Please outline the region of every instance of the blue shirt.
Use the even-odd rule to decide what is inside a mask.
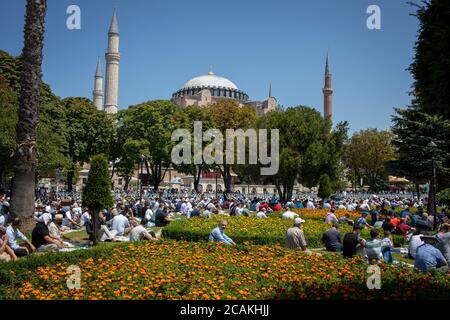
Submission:
[[[223,230],[219,227],[214,228],[212,231],[209,235],[209,241],[216,242],[222,242],[230,245],[234,243],[233,240],[226,235],[225,235]]]
[[[425,243],[417,248],[416,252],[415,261],[414,267],[418,269],[420,272],[424,273],[428,272],[432,268],[436,268],[438,264],[445,263],[446,260],[442,253],[432,245]]]
[[[6,232],[9,238],[8,240],[8,244],[11,248],[11,249],[15,250],[21,247],[18,245],[17,240],[21,240],[23,241],[27,240],[26,236],[18,229],[14,230],[14,229],[11,224],[7,229]]]

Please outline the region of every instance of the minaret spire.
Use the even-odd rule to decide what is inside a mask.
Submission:
[[[272,96],[272,84],[270,81],[269,90],[269,96],[267,97],[271,98]]]
[[[94,106],[95,106],[97,110],[102,111],[103,107],[103,78],[102,74],[100,57],[98,57],[97,67],[96,68],[94,84],[93,97]]]
[[[332,82],[330,70],[329,59],[328,51],[327,53],[326,59],[325,76],[325,82],[323,90],[324,98],[324,118],[328,118],[328,119],[332,120],[332,93],[333,95]]]
[[[107,51],[105,55],[106,61],[106,74],[105,97],[105,111],[108,113],[117,113],[118,103],[118,91],[119,69],[119,62],[121,57],[119,51],[119,29],[117,17],[115,8],[114,10],[108,34],[108,47]]]

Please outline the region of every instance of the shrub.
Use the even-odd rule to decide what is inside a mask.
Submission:
[[[361,258],[343,259],[337,254],[314,255],[310,256],[278,246],[257,246],[246,244],[232,247],[214,243],[164,241],[159,243],[147,242],[128,244],[109,247],[106,255],[103,249],[68,253],[45,263],[41,266],[34,265],[41,257],[6,264],[0,269],[9,275],[8,282],[0,281],[0,299],[157,299],[163,300],[178,299],[250,299],[254,300],[267,299],[424,299],[450,299],[450,285],[449,278],[443,274],[424,274],[414,273],[409,267],[380,264],[382,279],[382,290],[369,290],[366,285],[367,277],[367,265]],[[67,275],[65,271],[70,264],[77,264],[81,270],[81,288],[77,290],[69,290],[66,285]]]

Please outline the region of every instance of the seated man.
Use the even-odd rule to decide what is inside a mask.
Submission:
[[[158,227],[163,227],[170,223],[172,220],[172,219],[169,214],[169,208],[166,206],[165,205],[163,210],[163,208],[159,208],[156,212],[155,219],[155,226]]]
[[[367,228],[365,227],[372,228],[373,228],[366,220],[369,213],[367,211],[363,211],[362,213],[361,211],[361,216],[355,220],[355,226],[359,226],[362,229]]]
[[[341,235],[338,229],[339,229],[339,225],[337,222],[333,222],[335,223],[332,223],[332,227],[326,231],[323,235],[321,239],[322,243],[324,243],[325,246],[327,251],[334,252],[343,250],[342,249],[342,242]]]
[[[39,252],[52,252],[59,251],[57,250],[64,247],[63,242],[50,237],[48,228],[47,226],[52,222],[51,217],[44,218],[44,222],[38,222],[32,232],[32,242]]]
[[[395,234],[400,235],[404,237],[411,231],[413,231],[416,229],[411,227],[406,223],[406,218],[401,218],[395,229]]]
[[[8,236],[8,243],[9,247],[13,250],[17,257],[21,257],[26,256],[30,254],[35,251],[37,251],[35,247],[19,229],[21,226],[21,219],[17,217],[12,221],[10,226],[7,227],[6,233]],[[18,244],[17,240],[22,240],[24,243]]]
[[[221,220],[216,228],[212,230],[210,234],[209,235],[209,241],[214,242],[220,242],[229,245],[235,245],[235,242],[224,233],[224,231],[227,227],[229,223],[225,220]]]
[[[382,245],[383,241],[381,239],[377,239],[380,233],[378,229],[372,229],[370,233],[371,237],[371,239],[365,242],[365,248],[367,257],[369,261],[369,262],[374,260],[377,262],[383,259],[382,249]]]
[[[288,208],[288,210],[282,214],[282,219],[294,219],[299,217],[300,216],[296,213],[292,211],[291,212]]]
[[[65,248],[66,247],[74,247],[71,243],[67,242],[64,241],[64,236],[61,229],[62,228],[63,216],[62,214],[56,214],[52,222],[48,225],[49,233],[50,237],[63,243]]]
[[[441,252],[433,246],[436,242],[436,238],[433,236],[422,236],[421,239],[425,243],[418,247],[416,251],[415,263],[414,266],[419,272],[423,273],[427,273],[431,269],[435,269],[439,271],[446,272],[448,271],[448,265],[447,261]]]
[[[117,232],[116,236],[124,236],[127,228],[130,228],[130,223],[128,218],[124,215],[124,211],[121,211],[118,215],[116,210],[116,214],[112,220],[112,230]]]
[[[304,220],[300,218],[295,218],[293,227],[289,228],[286,233],[286,247],[290,249],[304,251],[309,253],[310,251],[307,250],[307,245],[305,237],[303,231],[302,227],[305,220]]]
[[[17,260],[17,257],[14,252],[8,245],[8,237],[6,234],[6,230],[7,229],[2,226],[0,226],[0,263],[4,262],[8,262],[12,259],[13,261]]]
[[[266,209],[264,208],[262,208],[261,211],[259,211],[256,215],[257,218],[267,218],[266,211]]]
[[[148,222],[145,218],[141,220],[141,224],[137,226],[132,229],[129,235],[129,241],[132,242],[144,240],[158,241],[161,238],[156,237],[154,233],[153,232],[149,233],[145,227],[146,227],[148,223]]]
[[[363,248],[365,244],[365,240],[360,237],[361,229],[362,228],[356,225],[353,228],[353,232],[349,233],[348,233],[344,236],[343,243],[343,256],[346,258],[352,258],[353,256],[357,254],[357,250],[358,246]]]
[[[331,209],[327,214],[325,218],[325,223],[330,224],[338,223],[338,220],[335,214],[334,215],[335,210],[333,209]]]
[[[411,259],[415,259],[417,248],[423,244],[425,243],[420,239],[425,235],[418,230],[409,240],[408,249],[408,257]]]

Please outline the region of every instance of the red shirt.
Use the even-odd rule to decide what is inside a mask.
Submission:
[[[277,204],[273,206],[273,210],[275,211],[279,211],[282,210],[282,206],[279,204]]]
[[[411,227],[409,226],[405,223],[401,223],[396,226],[396,230],[397,234],[404,236],[406,236],[407,232],[411,230]]]
[[[394,224],[392,225],[397,226],[399,224],[400,220],[399,219],[395,217],[396,218],[392,218],[391,220],[391,224]]]

